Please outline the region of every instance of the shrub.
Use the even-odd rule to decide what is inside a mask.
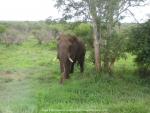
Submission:
[[[0,25],[0,34],[6,31],[6,26],[4,25]]]
[[[6,26],[2,24],[0,24],[0,42],[2,42],[2,37],[3,39],[2,35],[6,30]]]
[[[21,44],[25,39],[26,38],[24,34],[22,34],[18,31],[15,29],[7,29],[3,34],[2,32],[1,38],[1,42],[7,45],[8,46],[11,44]]]
[[[91,48],[93,45],[92,31],[92,28],[90,24],[86,23],[80,23],[79,25],[79,23],[74,27],[73,31],[75,35],[83,39],[86,44],[87,44],[87,46]]]
[[[38,41],[38,44],[42,44],[43,43],[48,44],[50,42],[53,37],[52,32],[44,29],[36,29],[38,30],[33,30],[33,32],[32,32],[34,36]]]
[[[141,70],[140,72],[146,71],[150,70],[150,21],[149,19],[146,23],[140,24],[135,27],[132,28],[130,35],[129,47],[129,51],[135,55],[136,55],[135,61],[138,65],[140,71]]]
[[[91,26],[90,25],[85,23],[82,23],[80,24],[74,28],[74,31],[76,35],[80,36],[84,36],[88,35],[91,31]]]

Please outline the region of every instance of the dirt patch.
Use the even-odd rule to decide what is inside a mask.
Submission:
[[[12,80],[21,80],[25,77],[19,73],[9,72],[11,71],[8,71],[4,72],[0,72],[0,78]]]

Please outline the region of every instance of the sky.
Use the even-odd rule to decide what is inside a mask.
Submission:
[[[54,7],[55,2],[54,1],[56,0],[0,0],[0,21],[37,21],[44,20],[50,16],[53,18],[57,18],[61,17],[61,13]],[[150,17],[146,16],[149,14],[150,16],[150,5],[147,6],[135,8],[131,8],[131,10],[134,14],[136,18],[139,22],[143,22],[150,18]],[[128,15],[122,22],[135,22],[135,21],[131,15],[130,17],[130,14],[126,14],[124,15]],[[150,3],[150,0],[147,1]]]

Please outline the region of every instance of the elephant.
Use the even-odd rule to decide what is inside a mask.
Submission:
[[[85,55],[86,51],[84,43],[78,38],[76,36],[68,35],[61,34],[58,39],[57,50],[57,57],[59,60],[60,64],[60,68],[62,75],[60,81],[60,83],[63,83],[65,79],[69,79],[69,74],[72,73],[73,73],[74,69],[74,64],[77,62],[80,66],[80,72],[82,73],[84,70],[84,63]]]

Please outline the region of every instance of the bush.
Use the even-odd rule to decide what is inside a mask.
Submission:
[[[129,45],[130,43],[129,47],[129,51],[135,55],[136,55],[136,57],[135,61],[138,65],[139,66],[139,70],[146,71],[150,70],[150,21],[149,19],[146,23],[140,24],[133,28],[132,29],[130,34]]]
[[[80,36],[84,36],[88,35],[91,31],[91,26],[88,24],[82,23],[80,24],[74,28],[74,31],[76,35]]]
[[[6,26],[4,25],[0,25],[0,34],[6,31]]]
[[[15,29],[10,29],[6,30],[3,34],[2,32],[1,38],[1,42],[7,45],[8,46],[12,44],[21,44],[25,39],[26,38],[24,34],[22,34],[18,31]]]
[[[51,40],[53,37],[52,32],[44,29],[40,29],[36,30],[32,30],[34,31],[32,32],[34,36],[38,41],[38,44],[42,44],[43,43],[48,44]]]
[[[2,24],[0,24],[0,42],[2,42],[2,37],[3,39],[2,35],[6,30],[6,26]]]
[[[75,35],[83,39],[84,41],[87,45],[87,47],[91,47],[89,48],[93,47],[93,43],[92,32],[92,28],[90,24],[86,23],[79,23],[81,24],[77,24],[74,28],[73,31]]]

